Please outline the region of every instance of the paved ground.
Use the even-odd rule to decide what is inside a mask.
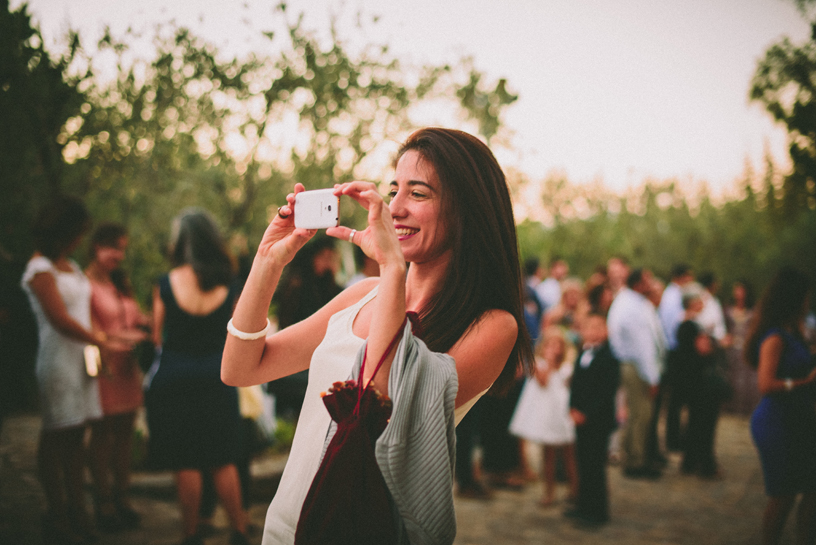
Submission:
[[[758,544],[761,513],[765,503],[760,470],[745,418],[725,415],[721,420],[718,431],[717,452],[724,474],[720,481],[706,481],[678,474],[678,457],[672,457],[664,477],[656,482],[628,480],[622,477],[618,467],[610,467],[612,522],[597,531],[579,530],[561,515],[563,504],[543,509],[536,504],[541,494],[541,483],[534,483],[517,492],[499,490],[490,501],[456,499],[458,535],[455,545],[504,545],[549,543],[594,544]],[[43,497],[34,472],[39,419],[32,414],[7,418],[0,435],[0,545],[42,545],[39,520],[43,507]],[[134,475],[133,504],[143,515],[143,528],[114,535],[102,535],[98,545],[172,545],[180,540],[180,517],[175,501],[171,475],[166,473],[138,472]],[[253,466],[253,504],[250,514],[254,524],[262,525],[268,501],[274,493],[285,456],[268,455],[257,459]],[[215,520],[220,532],[206,540],[207,545],[226,545],[228,541],[225,519],[220,510]],[[793,543],[792,527],[789,523],[783,543]]]

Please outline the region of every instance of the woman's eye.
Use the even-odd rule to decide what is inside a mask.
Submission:
[[[389,191],[387,195],[388,198],[393,198],[396,196],[397,192],[397,190],[395,189],[393,189]]]
[[[410,195],[415,198],[424,198],[425,196],[426,195],[420,192],[415,191]]]

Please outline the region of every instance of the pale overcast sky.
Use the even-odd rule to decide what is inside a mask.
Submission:
[[[373,0],[293,0],[288,3],[290,13],[305,12],[307,27],[326,30],[330,11],[342,12],[340,35],[345,41],[388,43],[395,54],[413,62],[452,62],[464,55],[473,55],[476,67],[493,79],[504,77],[521,98],[505,111],[505,123],[513,132],[513,152],[496,151],[503,165],[517,167],[535,180],[557,170],[565,173],[571,181],[584,182],[600,177],[609,188],[622,189],[647,177],[707,180],[715,190],[730,187],[743,171],[747,157],[759,168],[766,145],[780,163],[787,164],[783,130],[775,126],[759,104],[749,104],[747,94],[756,63],[768,46],[786,36],[799,44],[809,37],[810,28],[789,0],[419,0],[408,2]],[[156,22],[174,19],[233,54],[267,43],[257,37],[260,30],[273,29],[272,0],[134,0],[29,0],[30,9],[48,41],[60,36],[71,25],[89,38],[97,38],[105,24],[120,34],[129,26],[148,29]],[[351,22],[357,11],[381,17],[361,38]]]

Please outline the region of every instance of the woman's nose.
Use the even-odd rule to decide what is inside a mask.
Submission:
[[[404,201],[400,192],[397,192],[391,199],[389,205],[389,209],[393,218],[403,217],[405,213],[403,203]]]

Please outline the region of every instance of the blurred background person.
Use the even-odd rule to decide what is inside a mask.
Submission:
[[[606,275],[601,276],[596,273],[585,284],[585,298],[587,313],[590,314],[594,313],[606,316],[614,298],[615,294]],[[594,282],[593,277],[596,279]]]
[[[760,400],[760,396],[758,388],[756,370],[746,362],[744,355],[745,344],[751,319],[753,315],[754,297],[753,290],[750,284],[743,279],[732,284],[730,303],[725,308],[725,314],[728,339],[726,346],[726,356],[729,381],[733,388],[732,398],[725,403],[725,410],[742,415],[750,415]]]
[[[626,280],[630,271],[628,260],[621,256],[613,256],[607,260],[606,268],[606,272],[610,288],[613,293],[613,297],[619,293],[622,289],[626,287]]]
[[[682,302],[684,288],[694,281],[694,277],[691,267],[684,263],[679,263],[672,266],[669,283],[663,291],[658,308],[658,313],[666,341],[667,351],[667,369],[670,375],[677,346],[677,330],[680,324],[684,321],[686,312]],[[680,407],[685,403],[680,396],[672,396],[668,405],[666,416],[666,448],[670,451],[681,451],[684,446],[678,442],[680,438],[674,435],[672,431],[679,430]],[[659,418],[659,413],[664,395],[663,387],[658,392],[656,400],[656,419]],[[658,447],[656,425],[653,425],[652,430],[653,438],[651,442],[650,451]],[[676,403],[680,403],[680,405],[673,404],[672,400]]]
[[[662,299],[666,286],[664,282],[660,278],[654,277],[652,279],[650,288],[646,296],[655,308],[659,308],[660,303]]]
[[[625,456],[624,475],[631,478],[660,478],[661,470],[656,465],[649,448],[650,432],[655,397],[658,391],[665,360],[665,338],[654,307],[645,295],[651,290],[652,274],[649,270],[638,268],[632,271],[627,280],[627,286],[615,297],[608,315],[609,340],[613,353],[621,363],[621,381],[626,394],[627,418],[620,444]]]
[[[356,273],[350,277],[346,283],[346,287],[350,286],[366,278],[379,276],[379,265],[376,260],[373,259],[366,255],[359,246],[353,245],[354,260],[356,268]]]
[[[566,515],[577,519],[582,523],[592,525],[605,524],[609,519],[609,497],[606,472],[607,456],[610,435],[617,426],[616,415],[616,396],[620,380],[619,363],[612,353],[608,343],[606,321],[603,315],[593,313],[588,315],[582,326],[583,345],[577,358],[570,386],[570,415],[575,425],[576,433],[575,447],[579,486],[574,509],[566,511]]]
[[[226,326],[231,316],[239,290],[234,275],[233,264],[218,226],[208,213],[197,209],[190,209],[183,212],[173,221],[169,255],[173,267],[168,274],[161,277],[153,295],[153,341],[161,352],[159,364],[150,377],[145,400],[150,435],[148,456],[152,467],[174,471],[182,517],[183,545],[200,545],[204,538],[197,532],[202,491],[202,472],[210,472],[218,496],[227,514],[232,531],[230,545],[246,544],[246,515],[243,509],[239,477],[236,465],[242,454],[243,446],[237,389],[224,384],[220,377],[222,353],[227,333]]]
[[[574,276],[563,280],[560,285],[561,289],[561,296],[558,302],[553,306],[545,308],[544,316],[541,326],[543,332],[554,326],[560,327],[569,343],[574,347],[580,345],[580,318],[588,310],[584,297],[582,281]]]
[[[670,351],[675,349],[677,343],[676,336],[677,329],[683,320],[684,312],[682,305],[682,288],[694,280],[693,272],[690,266],[683,263],[672,266],[670,281],[663,292],[658,312],[667,343],[667,349]]]
[[[138,526],[140,519],[128,500],[132,454],[132,441],[137,410],[143,405],[142,374],[134,349],[136,344],[148,338],[148,319],[141,311],[134,297],[128,277],[122,267],[128,243],[127,231],[124,226],[114,223],[103,223],[97,227],[91,238],[90,251],[91,260],[85,272],[92,285],[91,314],[94,327],[104,332],[112,340],[102,355],[102,368],[98,378],[103,418],[93,423],[89,451],[89,462],[95,488],[95,513],[97,524],[105,532]]]
[[[91,284],[76,262],[68,256],[79,246],[91,223],[89,213],[81,201],[72,197],[58,196],[42,209],[33,227],[36,250],[27,265],[21,281],[37,320],[39,335],[36,369],[42,419],[42,426],[38,448],[38,473],[45,495],[47,511],[43,520],[43,535],[46,542],[80,543],[94,536],[94,529],[85,507],[84,484],[84,438],[88,422],[102,417],[97,379],[86,374],[84,351],[86,344],[106,348],[107,338],[103,332],[92,330],[91,313]]]
[[[685,287],[682,301],[685,311],[684,321],[678,326],[674,363],[675,376],[672,380],[672,400],[688,405],[688,422],[684,433],[677,431],[684,455],[680,470],[686,474],[695,473],[704,478],[715,478],[719,473],[714,452],[715,431],[723,396],[722,387],[727,385],[717,382],[717,346],[710,334],[699,324],[698,319],[704,308],[704,287],[693,283]]]
[[[804,341],[803,323],[809,307],[811,290],[808,277],[798,271],[786,267],[779,270],[766,288],[760,301],[747,339],[745,356],[748,362],[757,368],[759,389],[763,397],[753,413],[751,420],[751,432],[760,458],[768,501],[763,518],[763,544],[778,544],[786,521],[797,499],[801,495],[796,522],[797,543],[816,543],[816,426],[816,388],[816,363]]]
[[[525,260],[524,265],[524,276],[525,284],[534,290],[543,279],[546,275],[546,271],[541,266],[539,258],[535,257],[530,257]]]
[[[543,476],[544,490],[540,502],[542,506],[550,506],[555,502],[556,482],[556,459],[562,459],[568,480],[570,502],[576,498],[578,484],[574,453],[575,429],[569,413],[569,385],[573,370],[572,360],[568,359],[569,343],[559,327],[551,327],[544,332],[541,340],[536,347],[534,375],[526,380],[510,424],[510,432],[524,440],[542,445]]]
[[[713,272],[704,272],[699,275],[698,280],[700,284],[704,289],[701,294],[703,303],[703,307],[698,316],[697,321],[700,325],[716,342],[718,347],[724,347],[728,341],[726,323],[724,311],[721,303],[717,295],[720,289],[720,283],[716,276]]]
[[[307,243],[287,266],[273,300],[278,321],[278,328],[282,330],[309,317],[340,293],[343,289],[337,282],[336,278],[339,271],[340,259],[336,246],[336,239],[320,233]],[[275,396],[276,414],[280,417],[294,421],[298,419],[305,395],[308,382],[308,370],[269,382],[266,389]]]
[[[608,259],[606,265],[606,272],[612,299],[604,314],[608,319],[608,313],[614,299],[626,286],[626,282],[631,270],[629,262],[626,258],[620,255],[615,255]],[[620,462],[621,458],[621,439],[623,427],[627,418],[627,412],[624,389],[621,382],[618,388],[618,392],[616,396],[616,417],[619,427],[613,431],[610,439],[609,454],[610,463],[616,464]],[[598,310],[604,310],[599,304]]]
[[[554,257],[551,259],[547,277],[536,286],[536,293],[541,303],[544,307],[545,312],[556,305],[561,299],[561,281],[566,278],[569,273],[569,265],[565,260],[559,257]]]

